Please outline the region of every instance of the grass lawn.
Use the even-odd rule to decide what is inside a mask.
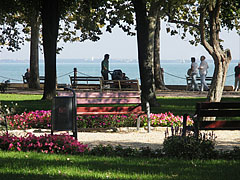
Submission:
[[[8,180],[17,179],[61,179],[126,179],[124,180],[133,179],[144,179],[148,180],[153,179],[171,179],[175,180],[180,179],[184,180],[201,179],[207,180],[208,179],[215,180],[236,179],[240,179],[240,173],[239,169],[240,165],[240,161],[212,160],[183,160],[175,159],[133,158],[111,157],[82,156],[64,155],[53,155],[31,152],[8,152],[0,151],[0,179]]]
[[[42,96],[43,95],[32,95],[14,94],[0,94],[0,102],[5,105],[12,106],[12,103],[15,104],[17,103],[17,107],[16,109],[17,113],[21,113],[25,111],[27,112],[33,110],[50,110],[51,108],[51,101],[43,100],[41,100]]]

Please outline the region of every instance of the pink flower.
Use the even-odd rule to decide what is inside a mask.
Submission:
[[[11,144],[10,142],[8,150],[10,150],[13,146],[12,142]]]

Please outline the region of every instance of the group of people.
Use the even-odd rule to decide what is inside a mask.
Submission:
[[[198,65],[196,62],[196,61],[195,57],[191,57],[191,65],[190,72],[188,73],[192,78],[192,85],[191,90],[200,91],[209,91],[208,85],[207,85],[206,81],[205,81],[209,66],[205,59],[206,59],[205,56],[201,56],[200,59],[201,62],[199,66]],[[201,85],[200,90],[196,81],[196,78],[199,71],[199,73],[201,81]]]

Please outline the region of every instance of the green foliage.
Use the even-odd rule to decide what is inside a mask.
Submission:
[[[240,8],[239,1],[235,0],[212,1],[198,0],[184,0],[180,1],[173,0],[165,2],[164,8],[168,18],[165,19],[172,23],[176,23],[176,27],[169,25],[167,32],[171,33],[171,35],[180,34],[182,37],[182,39],[188,38],[189,42],[193,45],[198,45],[204,37],[212,46],[210,37],[212,36],[214,23],[212,22],[211,18],[215,18],[219,13],[219,18],[217,17],[216,23],[218,29],[225,28],[231,30],[235,28],[239,31],[240,19]],[[190,36],[191,34],[192,39],[189,39],[188,32]],[[219,44],[223,40],[219,39]],[[200,31],[203,26],[203,32]],[[219,5],[219,9],[215,8]],[[179,29],[177,32],[175,28]]]
[[[163,143],[163,152],[164,152],[166,156],[171,157],[181,158],[188,159],[204,159],[215,158],[217,155],[217,153],[214,149],[214,141],[210,139],[201,138],[197,139],[193,135],[189,135],[185,137],[179,136],[175,136],[175,135],[166,138]]]

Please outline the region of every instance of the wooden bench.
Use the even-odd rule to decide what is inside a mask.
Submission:
[[[103,80],[103,90],[110,90],[127,91],[140,91],[140,88],[138,80]]]
[[[145,113],[142,109],[140,96],[140,92],[78,92],[76,93],[77,105],[77,115],[118,115],[131,114],[135,114],[138,116],[137,125],[137,129],[139,129],[140,125],[140,115],[146,114]],[[71,96],[72,93],[68,92],[60,92],[59,91],[58,96]]]
[[[240,120],[237,120],[229,119],[229,117],[240,117],[240,103],[238,102],[202,102],[196,104],[196,111],[194,116],[193,117],[194,122],[194,126],[186,126],[186,115],[184,115],[183,126],[183,134],[185,133],[187,129],[190,130],[194,130],[196,136],[197,138],[199,134],[199,130],[240,130]],[[213,121],[204,120],[203,121],[204,117],[219,117],[222,119],[217,119]]]
[[[188,76],[186,76],[186,84],[187,82],[186,90],[190,90],[192,86],[192,77]],[[212,77],[206,77],[205,82],[206,80],[207,85],[210,86],[212,81]],[[200,77],[196,77],[196,81],[199,87],[201,86],[201,78]]]
[[[39,76],[39,78],[40,84],[44,84],[45,81],[45,77],[43,76]],[[23,80],[23,84],[27,84],[27,80],[25,76],[23,74],[22,76]]]
[[[7,80],[3,82],[0,84],[0,89],[1,93],[5,93],[5,92],[9,86],[10,82],[10,80]]]
[[[94,77],[78,76],[68,76],[70,77],[71,87],[71,88],[78,89],[85,89],[98,90],[102,90],[102,77]]]

